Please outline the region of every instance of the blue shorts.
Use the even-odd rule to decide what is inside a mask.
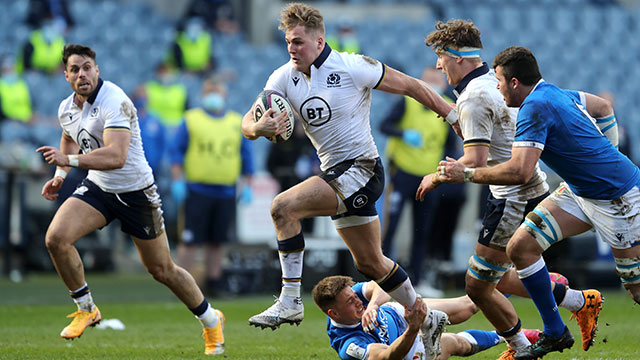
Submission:
[[[478,239],[478,243],[495,249],[502,250],[506,249],[507,244],[509,240],[524,220],[527,214],[531,211],[545,198],[550,194],[547,192],[541,196],[525,201],[516,200],[511,198],[507,198],[497,199],[490,193],[487,200],[486,208],[481,230]]]
[[[384,175],[384,169],[380,158],[370,159],[361,159],[359,158],[345,161],[321,173],[319,177],[326,181],[334,190],[342,202],[338,205],[338,213],[332,219],[355,215],[358,216],[377,216],[375,204],[376,200],[380,197],[384,189],[385,182]]]
[[[120,220],[122,231],[136,238],[149,240],[157,238],[164,230],[163,212],[161,207],[162,203],[155,184],[153,184],[143,189],[135,191],[116,194],[104,191],[91,181],[85,178],[78,186],[71,196],[84,201],[99,211],[105,218],[108,224],[115,219]]]
[[[185,203],[185,227],[182,233],[182,242],[188,245],[205,243],[215,243],[213,244],[226,243],[229,239],[229,233],[235,220],[236,210],[236,203],[234,197],[228,198],[214,198],[200,194],[195,192],[189,191]]]

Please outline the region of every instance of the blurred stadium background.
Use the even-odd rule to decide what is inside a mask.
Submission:
[[[614,95],[618,122],[625,128],[632,160],[638,161],[640,154],[640,120],[634,114],[639,113],[640,75],[640,8],[638,1],[590,0],[328,0],[308,2],[324,13],[328,36],[347,23],[354,29],[362,52],[417,77],[426,65],[435,65],[436,55],[423,43],[436,21],[454,18],[472,19],[481,30],[484,48],[480,55],[489,63],[500,50],[511,45],[521,45],[531,48],[538,58],[544,78],[562,87],[597,93],[606,90]],[[40,188],[55,170],[45,165],[33,151],[38,145],[58,145],[60,129],[55,118],[59,102],[71,91],[61,72],[49,74],[27,70],[23,75],[31,91],[34,110],[40,118],[29,127],[20,127],[9,121],[0,122],[0,260],[2,275],[15,282],[26,281],[32,274],[54,271],[44,245],[44,234],[57,205],[40,198]],[[131,95],[141,85],[153,78],[156,65],[165,59],[176,37],[177,27],[190,1],[152,0],[67,0],[74,26],[65,33],[65,42],[86,44],[96,50],[102,78],[113,81]],[[214,42],[211,51],[219,70],[229,78],[229,107],[244,114],[272,71],[288,60],[283,36],[277,29],[277,15],[284,2],[264,0],[230,0],[238,32],[210,31]],[[278,188],[265,170],[266,154],[271,143],[261,138],[254,143],[254,159],[258,172],[254,186],[254,198],[250,205],[239,204],[235,241],[230,244],[224,267],[229,293],[236,294],[278,291],[280,272],[268,207]],[[548,256],[553,270],[562,271],[578,286],[619,287],[611,258],[600,248],[593,232],[557,245]],[[118,224],[112,225],[77,243],[88,271],[119,272],[144,272],[131,242],[120,233]],[[325,219],[317,222],[307,241],[304,289],[309,291],[315,281],[326,275],[340,273],[357,276],[348,253],[329,221]],[[478,226],[476,219],[480,188],[467,185],[468,199],[455,232],[453,258],[436,278],[444,290],[461,291],[466,262],[474,247]],[[0,0],[0,54],[18,57],[33,28],[26,22],[29,0]],[[392,103],[391,95],[374,91],[371,118],[376,142],[382,155],[387,139],[376,129]],[[177,241],[179,211],[166,192],[161,192],[165,206],[165,218],[172,243]],[[190,105],[198,105],[202,76],[181,75],[179,79],[188,89]],[[400,262],[408,258],[409,224],[403,221],[398,236]],[[169,178],[157,177],[160,189],[167,189]]]

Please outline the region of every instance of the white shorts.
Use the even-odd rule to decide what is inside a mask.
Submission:
[[[547,198],[563,210],[592,226],[602,239],[614,249],[627,249],[640,243],[640,200],[640,189],[636,186],[620,197],[612,200],[598,200],[585,198],[575,195],[570,189],[564,182]]]

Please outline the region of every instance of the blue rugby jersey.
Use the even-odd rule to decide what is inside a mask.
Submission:
[[[329,336],[331,347],[335,349],[341,359],[366,359],[368,356],[368,344],[380,343],[389,345],[401,335],[407,329],[407,323],[399,314],[390,307],[383,305],[379,307],[377,314],[378,327],[376,326],[375,332],[365,332],[362,327],[361,323],[353,325],[345,325],[339,324],[333,321],[327,316],[327,332]],[[365,298],[363,288],[364,282],[356,283],[352,288],[363,302],[364,307],[368,306],[369,301]]]
[[[599,130],[574,92],[564,90],[541,80],[520,106],[518,117],[514,146],[536,147],[542,150],[541,159],[565,181],[576,195],[587,198],[603,200],[615,199],[627,192],[634,186],[640,184],[640,171],[626,156],[619,152]]]

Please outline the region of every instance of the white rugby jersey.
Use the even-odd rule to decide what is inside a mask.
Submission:
[[[456,103],[461,128],[464,139],[464,146],[485,145],[489,147],[487,166],[491,167],[509,160],[515,135],[518,108],[508,108],[504,102],[504,98],[496,87],[497,81],[495,74],[485,63],[483,66],[472,71],[459,83],[454,92],[458,97]],[[546,175],[537,164],[533,175],[528,183],[520,185],[491,185],[490,190],[495,198],[515,197],[521,199],[530,199],[542,195],[549,190],[546,181]]]
[[[326,44],[320,55],[311,66],[311,76],[309,77],[295,69],[290,61],[274,71],[266,83],[265,90],[274,90],[280,92],[288,99],[302,121],[306,133],[317,151],[323,171],[343,161],[360,157],[375,158],[379,156],[371,132],[370,122],[371,90],[380,84],[385,74],[385,66],[378,61],[365,56],[334,51]]]
[[[93,182],[106,192],[119,193],[143,189],[153,184],[154,180],[151,169],[144,155],[136,110],[131,101],[124,92],[118,86],[111,82],[99,79],[95,90],[83,105],[82,110],[73,102],[75,92],[61,102],[58,112],[58,117],[64,133],[73,139],[80,147],[82,152],[86,154],[105,145],[103,139],[103,132],[107,129],[114,131],[130,131],[131,135],[127,158],[123,167],[119,169],[109,170],[89,170],[87,178]]]

